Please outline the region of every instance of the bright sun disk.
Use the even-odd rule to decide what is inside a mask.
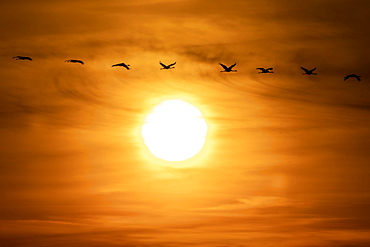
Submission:
[[[208,127],[199,109],[192,105],[182,100],[166,100],[155,107],[151,113],[146,117],[145,122],[142,127],[142,134],[144,142],[152,154],[161,159],[168,161],[182,161],[190,158],[197,154],[201,150],[204,145]]]

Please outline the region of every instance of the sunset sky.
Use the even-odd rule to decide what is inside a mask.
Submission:
[[[0,136],[0,245],[10,247],[101,247],[105,246],[170,247],[195,246],[204,247],[332,247],[370,247],[370,2],[366,0],[158,0],[109,1],[89,0],[1,0],[0,5]],[[167,99],[181,99],[195,106],[201,111],[208,126],[206,144],[197,156],[181,162],[169,162],[158,159],[149,152],[141,136],[141,128],[146,117],[156,105]],[[229,65],[237,62],[235,73],[220,73],[220,62]],[[160,70],[159,60],[166,64],[177,62],[174,70]],[[258,74],[257,67],[274,67],[274,74]],[[301,67],[316,68],[317,75],[302,75]],[[362,76],[360,82],[353,78],[343,81],[344,76],[352,73]],[[132,65],[132,70],[110,66],[122,62]],[[33,61],[19,61],[11,58],[18,55],[32,57]],[[82,59],[85,65],[65,63],[67,59]]]

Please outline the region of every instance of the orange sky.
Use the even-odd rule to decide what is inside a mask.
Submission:
[[[161,0],[113,1],[81,0],[68,1],[24,0],[0,2],[0,93],[0,242],[5,246],[63,246],[90,247],[113,246],[204,246],[273,247],[370,246],[370,240],[370,165],[370,74],[369,70],[370,12],[368,0],[315,0],[305,1],[241,0],[237,1],[201,0]],[[209,126],[209,133],[205,147],[200,154],[185,162],[186,168],[167,167],[147,152],[140,135],[141,125],[151,109],[165,99],[184,99],[201,110]],[[237,73],[220,73],[219,61],[228,65],[237,62]],[[318,76],[303,76],[299,66],[310,68],[317,67]],[[176,70],[159,70],[159,60],[167,64],[177,61]],[[256,67],[274,67],[275,74],[257,74]],[[353,73],[363,76],[361,82],[354,80],[343,81],[343,76]],[[130,71],[110,66],[124,61],[132,66]],[[16,61],[11,58],[16,55],[31,56],[33,61]],[[85,65],[63,63],[68,59],[82,59]]]

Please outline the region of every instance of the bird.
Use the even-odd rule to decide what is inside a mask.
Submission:
[[[85,63],[81,60],[71,59],[70,60],[66,60],[65,62],[72,63],[79,63],[83,65]]]
[[[169,65],[166,65],[161,62],[161,61],[159,62],[161,66],[162,66],[164,67],[159,69],[163,70],[161,69],[171,69],[176,68],[171,66],[173,66],[177,63],[175,62]]]
[[[307,69],[303,67],[300,67],[301,69],[305,71],[306,72],[301,74],[304,75],[317,75],[317,73],[312,72],[316,70],[316,67],[310,70]]]
[[[271,70],[273,70],[273,68],[266,68],[268,69],[262,68],[255,68],[261,70],[261,71],[257,73],[275,73]]]
[[[360,77],[362,77],[355,74],[350,74],[344,77],[344,81],[345,81],[350,78],[355,78],[359,81],[361,81]]]
[[[27,60],[31,61],[34,60],[30,57],[24,56],[16,56],[14,57],[13,58],[13,59],[20,60]]]
[[[129,65],[130,67],[130,65],[123,63],[120,63],[112,65],[112,67],[119,66],[126,68],[128,70],[130,70]]]
[[[232,68],[237,64],[235,63],[232,65],[228,67],[225,65],[221,63],[219,63],[224,69],[224,71],[219,71],[222,72],[237,72],[237,70],[233,70]]]

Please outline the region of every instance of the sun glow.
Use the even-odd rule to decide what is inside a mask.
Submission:
[[[145,144],[153,155],[161,159],[168,161],[182,161],[190,158],[197,154],[201,150],[204,145],[208,127],[200,111],[194,106],[182,100],[166,100],[155,107],[151,113],[146,117],[145,122],[142,127],[142,134]]]

